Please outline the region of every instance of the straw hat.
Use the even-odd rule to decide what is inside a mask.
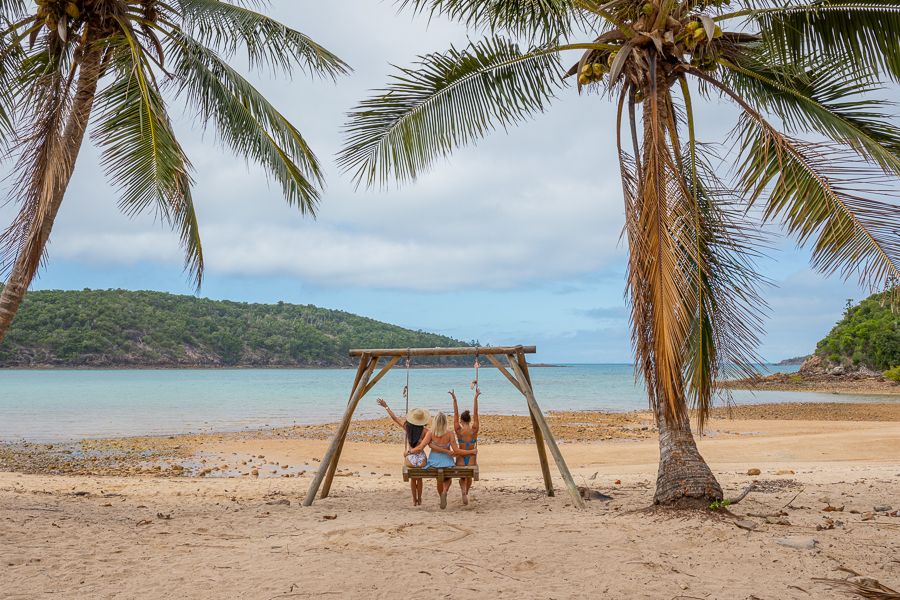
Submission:
[[[406,421],[415,426],[424,426],[428,424],[431,418],[429,411],[423,408],[414,408],[409,411],[406,416]]]

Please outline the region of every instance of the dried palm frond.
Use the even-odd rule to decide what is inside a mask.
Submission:
[[[866,577],[854,577],[847,579],[814,578],[814,580],[821,582],[833,589],[844,591],[846,593],[859,596],[868,600],[900,600],[900,593],[882,584],[874,579]]]

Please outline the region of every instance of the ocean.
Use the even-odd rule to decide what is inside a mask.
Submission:
[[[334,421],[340,417],[347,403],[356,369],[221,369],[213,370],[0,370],[0,441],[60,442],[87,438],[231,431]],[[591,410],[626,411],[645,408],[648,403],[642,385],[636,385],[631,364],[602,364],[530,369],[536,396],[543,410]],[[410,406],[423,406],[431,410],[452,410],[448,390],[455,387],[463,409],[471,406],[472,369],[412,369],[409,374]],[[484,367],[480,370],[481,408],[482,413],[528,414],[524,399],[496,369]],[[363,418],[384,415],[374,400],[382,396],[399,415],[406,409],[402,393],[406,380],[406,370],[397,366],[362,401],[356,415]],[[872,401],[873,397],[791,392],[733,392],[734,403],[805,401]],[[767,366],[767,370],[793,372],[797,366]]]

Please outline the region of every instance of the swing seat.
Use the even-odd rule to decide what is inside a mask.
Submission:
[[[475,481],[479,481],[479,470],[477,465],[472,466],[460,466],[444,468],[428,468],[430,469],[403,466],[403,481],[405,482],[412,478],[456,479],[471,478]]]

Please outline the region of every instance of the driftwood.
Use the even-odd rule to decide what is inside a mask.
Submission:
[[[756,483],[755,481],[748,486],[736,497],[732,499],[726,499],[725,504],[730,506],[738,503],[744,499],[749,493],[755,489]]]

